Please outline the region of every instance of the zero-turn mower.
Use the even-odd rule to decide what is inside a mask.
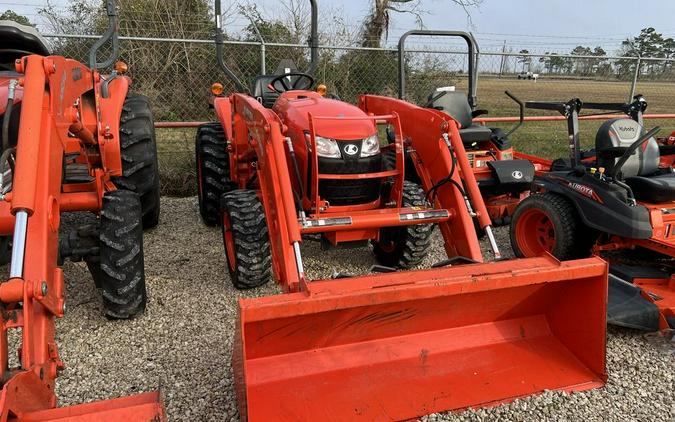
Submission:
[[[662,155],[672,154],[672,146],[658,142],[654,137],[659,128],[645,132],[639,107],[629,118],[611,119],[602,124],[597,133],[593,150],[585,154],[580,150],[579,115],[582,109],[629,111],[631,104],[584,103],[577,98],[565,103],[551,102],[527,102],[527,108],[556,111],[567,117],[570,143],[570,157],[549,162],[549,167],[536,175],[532,194],[517,207],[511,226],[511,242],[517,256],[530,257],[551,254],[561,260],[587,257],[593,254],[601,254],[610,260],[608,323],[651,331],[675,327],[675,173],[670,163],[663,164]],[[637,258],[609,252],[633,249],[642,251]],[[636,99],[635,105],[644,100]]]
[[[7,21],[0,22],[0,119],[2,130],[0,140],[0,259],[9,266],[9,276],[0,283],[1,324],[0,345],[0,421],[87,420],[108,421],[163,420],[163,410],[157,392],[64,408],[56,408],[55,379],[64,365],[60,359],[55,338],[55,318],[64,316],[65,309],[64,275],[60,265],[64,259],[86,261],[97,287],[102,291],[104,314],[111,319],[131,318],[144,312],[146,303],[142,228],[157,225],[159,208],[157,162],[152,114],[147,98],[129,93],[130,79],[124,76],[125,64],[117,63],[112,74],[104,76],[98,70],[114,65],[118,53],[117,20],[114,2],[109,0],[107,6],[110,25],[103,37],[91,48],[89,67],[70,59],[50,54],[48,45],[35,29]],[[60,226],[61,212],[86,212],[99,215],[97,222],[64,233]],[[102,63],[97,61],[97,52],[108,41],[112,44],[113,56]],[[18,353],[19,366],[10,365],[10,354]],[[9,336],[9,331],[19,331],[18,336]],[[21,339],[19,346],[10,339]]]
[[[477,109],[477,83],[479,48],[472,34],[460,31],[412,30],[402,35],[398,43],[399,91],[399,99],[406,99],[406,58],[405,42],[410,36],[445,37],[459,37],[468,45],[468,70],[466,76],[468,84],[468,92],[456,91],[454,86],[436,88],[421,107],[439,110],[453,118],[460,126],[459,133],[467,153],[471,169],[477,181],[491,220],[496,225],[509,224],[511,216],[518,203],[527,196],[535,173],[535,166],[527,159],[514,159],[514,151],[509,138],[522,124],[524,115],[523,105],[513,96],[507,92],[507,96],[520,105],[520,122],[506,133],[501,128],[493,128],[476,123],[474,119],[487,114],[489,110]],[[413,161],[420,159],[408,140],[404,144],[406,151],[406,179],[419,181]]]
[[[216,4],[216,46],[219,63],[243,93],[216,96],[212,103],[219,121],[199,128],[197,139],[197,160],[200,179],[200,208],[206,222],[221,221],[227,264],[234,287],[247,288],[265,283],[273,276],[287,293],[255,299],[240,299],[232,362],[240,415],[243,420],[405,420],[437,411],[496,404],[549,389],[577,391],[603,386],[605,379],[605,314],[607,266],[600,258],[561,262],[551,257],[484,263],[472,219],[489,233],[489,217],[472,172],[456,120],[439,110],[421,108],[397,99],[367,95],[360,97],[358,107],[313,92],[312,72],[318,59],[316,2],[312,0],[311,64],[307,73],[292,72],[257,77],[250,90],[225,66],[219,0]],[[306,275],[300,245],[304,236],[320,236],[331,246],[370,244],[378,263],[372,274],[311,281]],[[441,229],[448,258],[427,269],[407,269],[418,265],[427,250],[434,223]],[[405,180],[404,133],[420,158],[417,170],[422,186]],[[385,127],[393,129],[394,141],[386,145]],[[393,161],[382,158],[393,153]]]

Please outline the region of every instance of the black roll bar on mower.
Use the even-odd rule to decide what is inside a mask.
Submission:
[[[234,73],[225,63],[223,50],[224,42],[224,34],[222,28],[222,23],[221,0],[215,0],[214,4],[215,12],[215,24],[216,22],[215,33],[216,55],[218,64],[222,71],[232,80],[236,87],[241,92],[250,93],[249,89]],[[309,0],[311,7],[311,22],[309,43],[310,49],[310,62],[309,67],[305,73],[312,75],[316,69],[318,62],[318,8],[316,0]]]
[[[581,110],[585,105],[580,99],[575,98],[567,102],[549,102],[529,101],[524,104],[529,109],[556,111],[565,117],[567,121],[569,138],[570,161],[573,168],[582,163],[581,162],[580,139],[579,116]]]
[[[405,40],[410,36],[430,36],[459,37],[466,41],[469,52],[468,81],[469,87],[468,100],[472,110],[476,108],[477,73],[479,49],[475,39],[471,33],[460,31],[426,30],[412,30],[403,34],[399,40],[398,44],[399,84],[399,99],[405,100]]]
[[[115,63],[119,55],[118,22],[118,16],[115,0],[106,0],[106,8],[108,20],[108,27],[105,33],[94,44],[89,52],[89,67],[93,70],[110,67]],[[109,41],[111,41],[112,49],[112,54],[108,59],[102,62],[97,62],[97,55],[102,46]]]
[[[582,107],[585,109],[614,111],[619,111],[627,115],[642,126],[644,126],[644,122],[643,115],[647,108],[648,104],[642,95],[636,95],[631,103],[605,103],[585,102]]]

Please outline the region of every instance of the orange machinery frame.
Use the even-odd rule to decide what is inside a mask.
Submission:
[[[28,420],[35,421],[67,416],[93,417],[97,420],[149,420],[153,417],[164,417],[157,392],[137,396],[53,410],[57,403],[53,384],[62,365],[55,340],[55,318],[63,316],[65,311],[64,276],[58,264],[60,213],[66,211],[101,211],[103,192],[115,190],[109,177],[122,175],[119,140],[119,125],[122,106],[130,81],[122,75],[105,82],[99,74],[76,61],[56,56],[45,57],[32,55],[16,61],[16,69],[21,75],[17,80],[23,96],[12,189],[0,203],[0,235],[14,235],[10,278],[0,283],[0,300],[3,310],[0,314],[0,379],[4,380],[0,394],[0,421]],[[64,184],[62,180],[64,157],[77,152],[76,162],[86,164],[93,179],[90,183]],[[8,330],[21,329],[20,368],[10,368],[8,362],[9,353]],[[100,91],[104,82],[110,94],[105,98]]]
[[[256,170],[270,238],[274,275],[286,294],[254,299],[241,299],[232,361],[241,420],[406,419],[437,411],[500,403],[548,389],[576,391],[603,386],[605,379],[605,351],[607,264],[598,258],[560,263],[551,257],[484,263],[472,219],[477,216],[482,227],[489,227],[489,219],[463,149],[456,122],[441,113],[420,109],[396,99],[366,95],[360,98],[359,107],[378,121],[400,116],[401,129],[393,146],[397,152],[396,176],[403,177],[403,138],[410,138],[425,167],[420,168],[425,188],[449,176],[454,154],[466,180],[466,198],[451,182],[440,187],[433,205],[416,209],[398,208],[311,214],[301,218],[294,203],[284,138],[285,128],[276,114],[245,94],[216,98],[213,104],[228,141],[233,181],[240,185]],[[411,213],[440,226],[448,257],[460,256],[477,263],[455,266],[453,260],[428,270],[415,270],[331,280],[306,279],[299,244],[304,233],[350,231],[357,222],[364,229],[407,224]],[[462,185],[459,171],[451,179]]]

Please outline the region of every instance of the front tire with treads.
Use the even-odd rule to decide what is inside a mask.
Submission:
[[[105,315],[112,319],[129,319],[141,314],[145,311],[147,299],[144,270],[143,239],[141,203],[138,194],[124,190],[117,190],[112,192],[108,192],[104,195],[100,221],[100,266],[93,271],[91,275],[97,278],[96,283],[102,291],[104,311]]]
[[[157,151],[153,117],[148,98],[141,95],[129,93],[123,105],[120,124],[120,144],[122,163],[122,176],[113,178],[113,182],[119,188],[135,192],[139,195],[142,207],[143,223],[143,228],[148,229],[156,226],[159,222],[160,202],[160,190]]]
[[[272,267],[270,243],[264,208],[255,191],[239,189],[228,192],[221,197],[221,205],[222,231],[228,268],[233,286],[238,289],[248,289],[260,286],[268,282],[271,277]]]
[[[429,248],[434,225],[430,224],[413,225],[393,227],[387,227],[380,229],[380,240],[372,242],[374,255],[381,265],[397,268],[408,269],[419,265],[427,254]],[[402,207],[418,207],[426,205],[425,193],[419,185],[409,181],[404,181]]]
[[[227,151],[227,142],[221,124],[216,122],[204,124],[198,128],[195,147],[198,185],[198,197],[200,213],[205,224],[209,226],[215,226],[221,223],[220,218],[220,199],[222,195],[230,190],[229,178],[230,174],[229,167],[229,155]]]

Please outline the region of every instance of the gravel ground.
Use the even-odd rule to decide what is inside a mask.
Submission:
[[[230,358],[237,297],[275,294],[278,290],[273,284],[243,293],[233,289],[228,280],[219,229],[205,227],[199,220],[196,198],[163,198],[161,226],[145,234],[145,255],[149,300],[146,316],[130,321],[110,322],[102,318],[100,298],[84,265],[67,263],[64,268],[67,280],[68,314],[56,324],[61,357],[67,366],[58,379],[57,390],[61,406],[110,398],[158,389],[162,390],[169,419],[175,421],[238,421],[230,365]],[[471,410],[461,413],[429,415],[422,421],[551,420],[579,420],[652,421],[675,420],[675,353],[672,343],[636,332],[610,328],[608,338],[608,385],[603,389],[573,394],[549,392],[490,409]],[[310,277],[328,277],[334,269],[356,274],[374,263],[370,254],[357,250],[341,250],[321,252],[317,242],[304,242],[303,255]],[[436,230],[433,251],[425,265],[444,259],[440,236]],[[508,232],[499,228],[496,232],[503,249],[508,251]]]

